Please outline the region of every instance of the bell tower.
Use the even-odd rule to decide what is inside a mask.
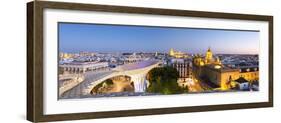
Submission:
[[[170,57],[171,56],[174,56],[175,54],[175,53],[173,48],[171,48],[169,52]]]
[[[205,63],[208,64],[212,62],[213,56],[212,52],[210,48],[211,47],[209,47],[206,53],[205,59]]]

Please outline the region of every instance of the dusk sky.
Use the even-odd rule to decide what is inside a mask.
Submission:
[[[136,26],[114,25],[81,24],[67,23],[59,23],[59,46],[60,52],[78,52],[82,51],[97,52],[162,52],[168,52],[170,48],[174,48],[175,50],[190,53],[205,53],[209,46],[214,53],[235,54],[258,54],[259,50],[259,32],[257,31],[216,30],[210,29],[175,28],[158,27]]]

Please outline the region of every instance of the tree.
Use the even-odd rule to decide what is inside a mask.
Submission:
[[[177,81],[179,75],[176,69],[172,67],[166,66],[168,67],[161,67],[152,69],[148,74],[148,79],[150,83],[150,86],[148,87],[147,92],[155,93],[170,94],[177,94],[182,93],[184,92],[184,88],[179,87]]]
[[[107,85],[113,85],[114,84],[112,79],[108,79],[104,81],[106,84]]]
[[[110,86],[114,84],[112,80],[113,79],[108,79],[104,81],[95,86],[91,91],[91,94],[95,94],[99,93],[99,88],[100,90],[101,86],[102,88],[105,82],[106,86]]]

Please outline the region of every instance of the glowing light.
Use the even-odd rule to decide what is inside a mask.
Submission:
[[[220,69],[222,67],[219,65],[215,65],[214,68],[216,69]]]

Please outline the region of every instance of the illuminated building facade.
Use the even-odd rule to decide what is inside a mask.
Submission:
[[[131,54],[133,55],[128,55],[124,60],[124,64],[126,64],[138,62],[142,61],[144,59],[139,55],[138,55],[135,53]]]
[[[184,87],[188,86],[187,85],[187,82],[190,81],[192,81],[192,63],[189,61],[186,61],[182,62],[175,62],[171,64],[173,68],[177,69],[179,75],[178,82],[179,86]]]
[[[177,63],[173,63],[172,66],[174,68],[176,68],[179,73],[179,78],[192,78],[192,66],[190,65],[193,65],[189,62],[185,62],[181,63],[175,62]]]
[[[170,57],[179,58],[186,58],[189,56],[187,54],[179,51],[175,51],[172,47],[169,51],[169,55]]]
[[[258,65],[245,66],[241,67],[233,67],[235,68],[225,66],[220,62],[219,58],[214,59],[213,55],[210,49],[210,48],[206,51],[206,55],[204,58],[202,55],[198,55],[194,56],[193,61],[193,75],[196,80],[207,83],[213,86],[213,88],[218,88],[222,90],[228,90],[232,88],[233,88],[239,84],[238,80],[239,78],[243,78],[249,82],[249,83],[258,81],[259,79],[259,70]]]
[[[60,59],[66,59],[73,58],[75,56],[73,54],[69,53],[60,53],[59,56]]]

